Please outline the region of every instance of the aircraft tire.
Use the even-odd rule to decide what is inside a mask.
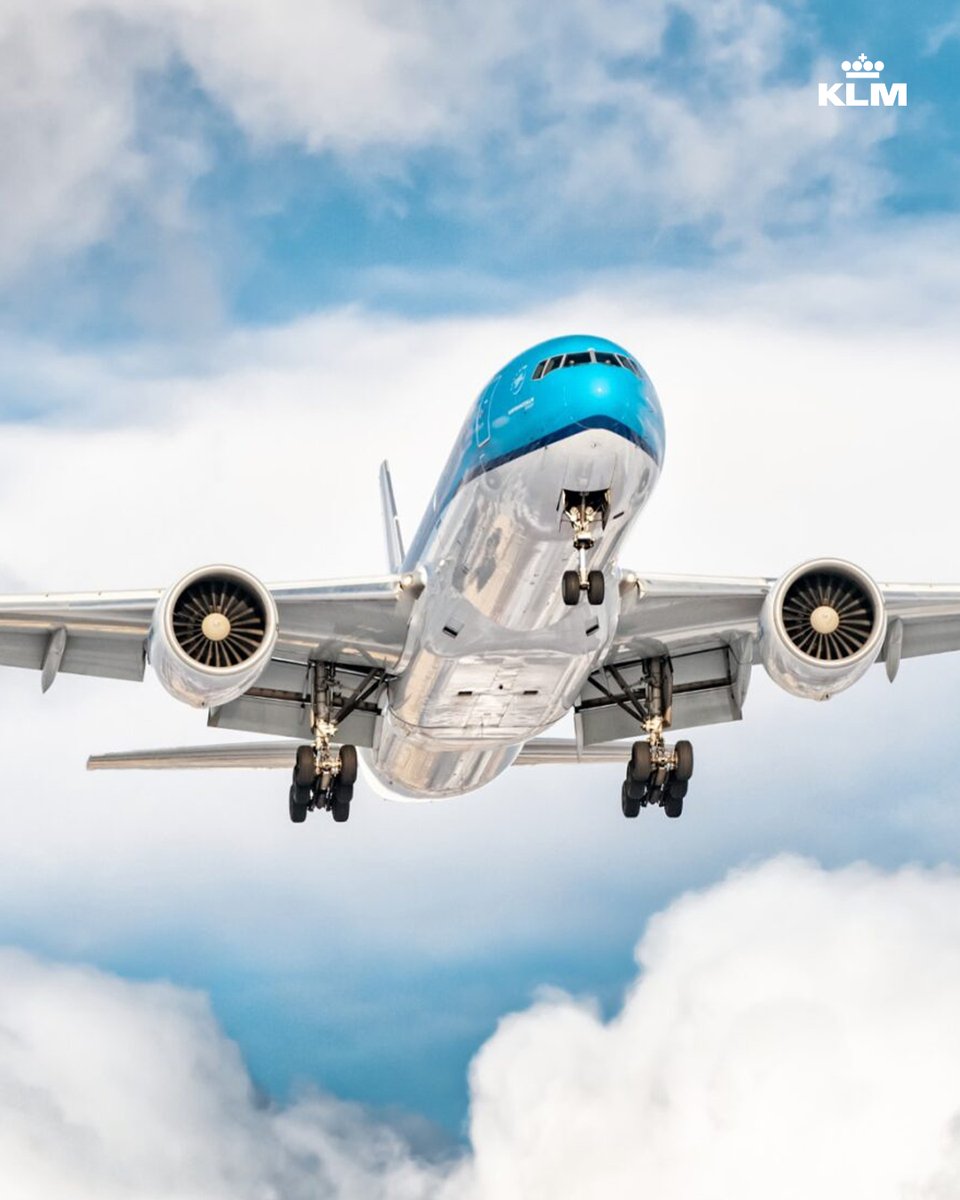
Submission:
[[[308,809],[306,803],[301,802],[299,797],[302,790],[296,784],[292,784],[289,793],[289,812],[290,820],[295,823],[301,823],[306,820]]]
[[[358,772],[357,748],[352,745],[343,745],[340,749],[340,770],[338,778],[341,785],[352,787],[356,783]]]
[[[298,787],[309,787],[314,781],[316,774],[316,766],[314,748],[308,745],[302,745],[297,748],[294,781]]]
[[[682,797],[675,797],[669,794],[664,803],[664,810],[668,818],[674,819],[679,818],[682,814],[684,801]]]
[[[561,589],[563,601],[567,606],[576,606],[579,602],[581,592],[579,574],[574,570],[568,570],[563,573]]]
[[[598,606],[603,603],[605,595],[605,579],[603,573],[598,570],[592,570],[588,573],[587,594],[587,598],[590,605],[594,606]]]
[[[624,817],[629,818],[637,818],[642,803],[639,798],[634,799],[631,794],[630,789],[630,784],[624,782],[621,791],[621,806]]]
[[[649,743],[645,741],[638,741],[633,744],[629,769],[632,780],[636,783],[645,783],[650,779],[653,768],[651,751]]]
[[[686,783],[692,776],[694,764],[693,747],[689,741],[681,740],[675,745],[675,751],[677,758],[677,765],[674,772],[674,780]]]
[[[345,787],[335,791],[333,800],[331,806],[332,815],[334,822],[341,823],[345,822],[349,819],[351,806],[352,792],[352,787]]]

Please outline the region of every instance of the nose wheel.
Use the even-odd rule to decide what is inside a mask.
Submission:
[[[605,579],[602,571],[586,567],[588,554],[595,544],[594,531],[597,524],[605,525],[608,502],[607,493],[564,493],[564,516],[571,524],[574,534],[573,545],[578,557],[578,566],[563,573],[561,584],[561,592],[564,603],[569,606],[578,605],[582,593],[586,593],[588,603],[593,606],[603,605],[605,595]]]
[[[605,597],[605,578],[602,572],[598,570],[591,570],[586,572],[585,581],[581,579],[580,573],[575,570],[569,570],[563,573],[561,588],[564,603],[569,606],[574,606],[578,604],[582,593],[586,592],[588,603],[594,606],[602,605]]]

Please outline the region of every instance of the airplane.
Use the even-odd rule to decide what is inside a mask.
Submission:
[[[89,770],[271,767],[293,769],[288,801],[290,820],[301,824],[311,811],[329,811],[335,823],[348,820],[359,771],[382,796],[430,802],[481,788],[514,764],[617,762],[626,768],[619,796],[624,817],[654,807],[679,818],[694,768],[691,742],[667,743],[664,733],[740,719],[752,669],[761,664],[776,683],[798,697],[822,700],[853,685],[877,662],[893,681],[903,658],[960,649],[960,586],[876,583],[862,568],[834,557],[806,561],[777,578],[717,578],[652,574],[619,566],[618,551],[657,483],[666,447],[662,408],[650,377],[628,350],[605,338],[576,335],[545,341],[513,358],[484,386],[470,410],[408,551],[404,547],[387,463],[380,478],[389,572],[367,578],[266,585],[245,569],[218,564],[197,568],[165,590],[0,597],[0,664],[39,669],[44,692],[61,672],[142,681],[147,662],[173,698],[206,711],[209,727],[269,734],[273,740],[102,754],[88,759]],[[541,736],[572,711],[575,738]]]

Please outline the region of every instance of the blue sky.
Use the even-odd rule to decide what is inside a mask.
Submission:
[[[0,137],[6,142],[0,258],[0,517],[4,589],[149,586],[169,581],[202,561],[239,561],[268,579],[381,570],[374,470],[388,450],[408,531],[431,490],[472,394],[523,345],[579,326],[635,348],[659,386],[668,428],[667,469],[630,559],[663,570],[774,574],[810,554],[842,552],[884,577],[960,578],[960,553],[938,527],[954,499],[957,370],[960,12],[935,5],[565,2],[544,10],[523,0],[475,6],[146,0],[133,13],[118,0],[36,6],[14,0],[0,14]],[[481,796],[419,811],[370,801],[344,829],[287,825],[280,778],[89,780],[80,771],[87,751],[204,739],[196,717],[159,692],[64,678],[41,706],[35,679],[13,672],[0,680],[5,732],[0,940],[52,961],[91,965],[124,980],[164,980],[205,993],[255,1082],[281,1105],[310,1087],[384,1111],[424,1150],[465,1138],[469,1063],[503,1018],[549,986],[594,999],[608,1017],[637,973],[633,950],[647,919],[684,893],[785,852],[810,856],[832,871],[862,859],[883,870],[960,864],[952,754],[960,675],[951,659],[906,666],[895,688],[874,677],[829,705],[802,705],[755,678],[743,726],[700,731],[695,801],[681,822],[621,820],[613,770],[509,775]],[[815,86],[863,49],[910,88],[906,110],[821,110]],[[319,488],[352,499],[352,517],[322,546],[288,486],[298,445],[333,446]],[[62,730],[63,784],[39,807],[33,770]],[[910,433],[915,454],[890,457]]]
[[[186,20],[176,5],[146,4],[135,22],[111,4],[81,6],[78,14],[43,27],[12,10],[9,22],[42,68],[68,37],[80,47],[57,86],[70,86],[72,106],[55,96],[19,99],[8,108],[38,159],[9,180],[20,206],[44,209],[14,228],[2,311],[11,329],[72,340],[201,339],[233,324],[283,321],[328,305],[361,302],[409,313],[497,310],[569,290],[600,269],[718,268],[803,233],[835,237],[870,224],[952,212],[956,204],[959,37],[942,5],[916,6],[907,21],[897,6],[724,4],[710,18],[698,4],[612,4],[569,7],[546,25],[521,3],[496,5],[479,31],[467,6],[451,5],[441,18],[426,5],[408,5],[383,24],[398,44],[384,43],[385,73],[364,67],[377,18],[329,25],[345,52],[330,83],[315,87],[326,70],[323,20],[309,22],[302,36],[264,34],[262,47],[235,31],[219,4]],[[863,41],[886,55],[887,75],[909,83],[911,104],[898,114],[806,112],[813,83]],[[63,158],[61,139],[73,154],[64,170],[64,213],[48,201],[59,170],[44,171],[43,152]],[[80,139],[71,123],[101,105],[113,118]],[[97,73],[97,55],[119,60]],[[300,29],[294,9],[287,29]]]

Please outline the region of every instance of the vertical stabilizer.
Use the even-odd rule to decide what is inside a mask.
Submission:
[[[397,574],[400,570],[405,556],[403,541],[388,462],[385,460],[381,463],[379,476],[380,480],[381,500],[387,553],[390,571]]]

